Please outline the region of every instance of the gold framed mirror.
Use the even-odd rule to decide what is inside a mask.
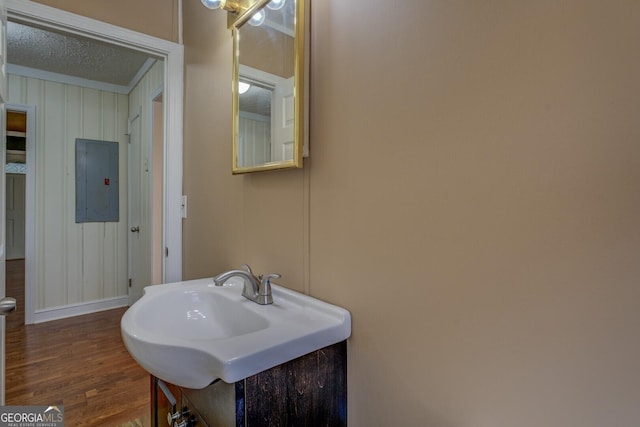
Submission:
[[[308,143],[308,119],[307,115],[308,69],[307,0],[260,0],[235,20],[232,28],[233,40],[233,155],[232,172],[236,174],[278,169],[301,168]]]

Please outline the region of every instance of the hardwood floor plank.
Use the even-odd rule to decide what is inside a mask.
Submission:
[[[24,326],[24,261],[7,261],[7,294],[15,297],[19,303],[18,311],[7,317],[6,362],[6,405],[64,405],[66,426],[117,426],[135,419],[149,420],[150,408],[149,374],[130,357],[123,344],[120,333],[120,321],[125,309],[118,309],[33,325]]]

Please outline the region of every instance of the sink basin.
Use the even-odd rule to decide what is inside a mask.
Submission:
[[[123,340],[132,357],[151,374],[176,385],[196,389],[204,388],[217,379],[232,383],[327,346],[348,339],[351,331],[351,320],[349,311],[306,295],[272,284],[274,304],[261,306],[241,296],[244,283],[242,278],[232,277],[222,286],[215,286],[212,278],[145,287],[143,297],[131,306],[123,316],[121,326]]]

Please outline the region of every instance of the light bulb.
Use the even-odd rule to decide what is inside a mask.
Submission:
[[[253,15],[251,19],[247,22],[251,25],[254,26],[258,26],[262,25],[265,20],[266,16],[266,12],[262,9],[261,9]]]
[[[243,94],[247,92],[251,86],[250,84],[243,82],[240,81],[238,84],[239,84],[238,89],[239,94]]]
[[[210,9],[217,9],[221,8],[225,6],[226,0],[201,0],[202,4],[206,7]]]
[[[271,0],[267,5],[268,8],[272,10],[278,10],[282,8],[285,4],[286,0]]]

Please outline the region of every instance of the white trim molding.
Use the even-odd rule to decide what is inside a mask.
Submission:
[[[51,72],[9,63],[6,66],[7,74],[10,74],[50,81],[70,85],[116,93],[124,95],[128,95],[157,60],[149,57],[141,67],[131,81],[127,86],[114,84]]]
[[[38,310],[33,314],[32,323],[40,323],[87,314],[128,306],[128,296],[121,296],[112,298],[101,300],[50,308],[41,310]]]

